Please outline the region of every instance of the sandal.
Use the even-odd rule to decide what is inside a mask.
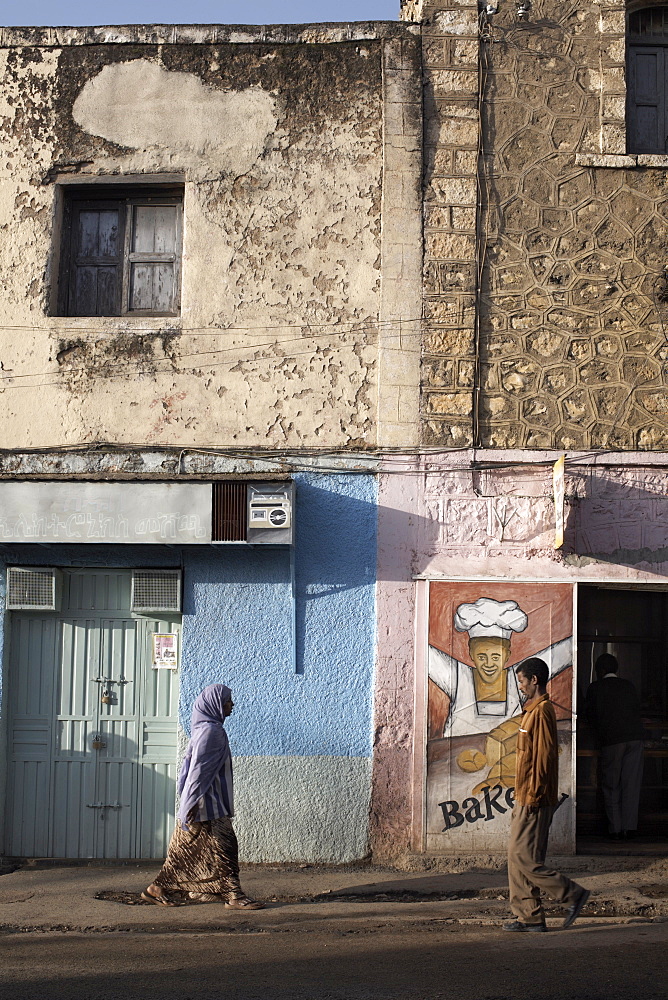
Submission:
[[[183,903],[172,900],[166,894],[162,893],[158,895],[153,895],[146,890],[141,892],[141,898],[146,901],[158,905],[170,907],[174,907],[183,905]]]
[[[257,910],[265,908],[265,904],[261,902],[252,899],[246,896],[235,897],[225,903],[226,908],[241,909],[248,909]]]

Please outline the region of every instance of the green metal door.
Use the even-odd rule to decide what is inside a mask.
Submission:
[[[164,856],[173,822],[175,794],[177,679],[174,670],[152,668],[152,633],[179,631],[179,620],[130,615],[130,571],[76,571],[64,574],[63,611],[59,614],[14,613],[12,617],[9,682],[9,766],[5,851],[6,855],[79,858],[154,858]]]

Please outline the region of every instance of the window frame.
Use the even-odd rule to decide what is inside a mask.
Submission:
[[[668,65],[666,61],[668,49],[668,32],[640,31],[633,30],[633,22],[635,18],[653,11],[663,11],[663,21],[667,22],[668,3],[636,2],[628,7],[626,21],[626,52],[627,84],[626,107],[627,153],[641,155],[654,155],[665,156],[668,152]],[[656,55],[657,61],[656,103],[649,96],[639,93],[638,74],[638,59],[643,55]],[[656,148],[643,148],[644,144],[639,141],[639,122],[638,107],[657,107]]]
[[[637,42],[630,38],[627,44],[627,100],[626,104],[627,150],[630,154],[665,155],[668,151],[668,119],[666,111],[666,99],[668,95],[668,86],[666,86],[666,53],[668,43],[658,44],[650,39]],[[657,96],[656,103],[652,102],[649,96],[641,93],[638,81],[638,61],[641,56],[657,56]],[[637,109],[644,107],[656,107],[657,111],[656,143],[654,148],[648,148],[652,144],[640,142],[640,117]],[[659,140],[663,135],[663,149]]]
[[[170,317],[179,316],[181,311],[181,280],[183,241],[183,212],[184,190],[183,185],[151,186],[126,185],[71,187],[64,188],[63,217],[57,315],[65,317],[91,318],[96,317]],[[106,209],[119,209],[119,246],[118,265],[120,269],[116,293],[118,311],[101,313],[79,313],[74,311],[74,285],[77,263],[77,228],[75,224],[78,213],[86,209],[100,211]],[[173,264],[174,274],[172,297],[173,310],[130,309],[132,263],[159,263],[165,261]],[[138,207],[154,206],[176,206],[175,250],[169,253],[132,251],[131,244],[134,222],[134,210]]]

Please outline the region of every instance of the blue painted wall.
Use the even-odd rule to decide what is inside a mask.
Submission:
[[[374,476],[310,475],[296,476],[297,672],[292,654],[289,551],[253,548],[191,549],[188,555],[184,606],[181,714],[187,730],[192,701],[204,684],[223,681],[232,687],[236,708],[227,725],[234,755],[306,755],[371,756],[372,688],[375,643],[376,487]]]
[[[223,681],[232,688],[237,708],[227,724],[235,756],[305,755],[371,757],[372,747],[372,690],[375,647],[375,587],[377,498],[375,476],[301,473],[296,478],[297,672],[292,653],[292,625],[289,552],[285,549],[238,546],[163,548],[155,546],[2,546],[4,563],[103,566],[183,566],[185,580],[181,677],[181,722],[188,731],[192,701],[204,685]]]

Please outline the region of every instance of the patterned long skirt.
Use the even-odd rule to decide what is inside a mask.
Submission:
[[[154,882],[163,889],[221,895],[226,901],[243,895],[239,880],[238,849],[237,840],[230,817],[225,817],[202,823],[196,831],[184,830],[178,821],[171,839],[166,860]]]

